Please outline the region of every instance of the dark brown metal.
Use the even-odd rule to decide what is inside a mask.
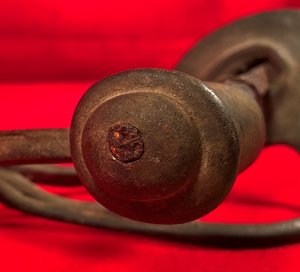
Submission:
[[[25,177],[33,182],[40,184],[45,184],[57,186],[81,186],[82,184],[73,167],[64,167],[42,164],[44,165],[16,165],[5,168],[17,172],[21,174]]]
[[[116,124],[112,126],[109,130],[108,135],[108,139],[109,147],[114,158],[115,158],[125,163],[132,162],[140,159],[144,152],[144,144],[141,132],[134,126],[130,124],[126,123],[127,124]]]
[[[69,129],[44,129],[42,130],[26,130],[4,131],[0,131],[0,165],[26,164],[39,163],[56,163],[71,162],[69,139]]]
[[[253,89],[245,84],[204,83],[186,74],[179,72],[154,69],[144,69],[121,73],[113,76],[92,86],[79,103],[74,115],[71,130],[71,147],[73,160],[79,176],[89,191],[102,205],[115,212],[126,217],[144,222],[169,224],[182,223],[194,220],[204,215],[219,205],[229,191],[238,173],[244,169],[255,160],[264,144],[265,130],[263,113],[255,98]],[[106,142],[108,131],[117,124],[135,124],[143,134],[144,154],[140,159],[129,163],[116,160]]]
[[[283,142],[288,143],[300,151],[299,124],[300,83],[298,74],[300,61],[299,47],[300,11],[281,11],[254,16],[226,27],[206,39],[187,55],[178,67],[194,76],[179,72],[154,69],[145,69],[120,73],[93,85],[79,103],[74,115],[70,131],[71,155],[69,145],[69,129],[0,132],[0,164],[7,167],[0,169],[0,197],[7,205],[35,215],[86,225],[158,236],[192,242],[220,244],[231,242],[231,246],[272,244],[284,241],[299,241],[300,225],[298,219],[281,223],[260,225],[229,225],[197,223],[169,226],[156,226],[138,223],[117,217],[95,203],[76,202],[46,193],[34,186],[29,180],[56,185],[52,177],[61,178],[63,185],[78,186],[78,176],[91,194],[105,207],[125,217],[150,223],[171,224],[188,222],[204,215],[219,205],[229,191],[237,175],[254,161],[265,143],[265,134],[267,130],[267,144]],[[71,157],[74,162],[78,175],[71,169],[43,166],[7,166],[14,164],[71,162]],[[208,80],[204,83],[193,76]],[[285,40],[280,36],[285,32]]]
[[[221,81],[246,72],[258,64],[267,64],[271,68],[268,72],[268,76],[272,78],[272,84],[269,85],[269,90],[268,94],[264,96],[264,103],[267,120],[266,124],[267,128],[266,144],[287,144],[299,151],[300,151],[300,139],[299,135],[300,129],[300,113],[299,109],[300,99],[300,79],[299,75],[300,67],[300,12],[297,10],[283,10],[269,12],[243,19],[222,28],[202,40],[191,50],[188,53],[178,65],[177,69],[202,80],[217,81]]]
[[[300,241],[299,230],[299,219],[292,220],[284,222],[264,224],[221,224],[193,222],[185,224],[168,226],[148,224],[132,221],[121,217],[111,213],[97,203],[73,200],[69,199],[42,191],[29,180],[15,171],[11,171],[7,169],[0,169],[0,198],[9,206],[27,213],[34,215],[81,225],[96,227],[121,232],[132,233],[165,239],[188,243],[224,247],[261,247],[272,246],[284,243],[296,243]],[[56,168],[57,173],[61,174],[64,170]],[[44,166],[39,166],[41,173]],[[62,183],[64,181],[63,175],[61,176]],[[68,173],[66,178],[69,179]]]

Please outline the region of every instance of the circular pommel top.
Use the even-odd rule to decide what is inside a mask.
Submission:
[[[151,69],[125,72],[115,75],[93,85],[84,96],[78,105],[73,118],[71,129],[71,148],[73,160],[80,179],[97,201],[112,211],[129,218],[145,222],[168,224],[184,223],[199,218],[215,208],[223,199],[230,189],[236,175],[239,156],[239,146],[235,127],[223,104],[216,94],[201,82],[192,77],[180,72]]]

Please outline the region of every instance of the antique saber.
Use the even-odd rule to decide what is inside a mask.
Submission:
[[[300,151],[300,76],[300,34],[300,11],[287,10],[260,14],[244,19],[224,27],[203,40],[188,53],[175,70],[143,69],[128,71],[111,76],[93,85],[82,98],[75,111],[70,129],[0,131],[0,198],[6,205],[30,214],[73,223],[194,243],[222,246],[257,247],[300,241],[300,219],[264,224],[228,224],[191,222],[215,209],[228,194],[238,174],[254,162],[264,145],[284,143]],[[33,183],[42,183],[60,186],[76,186],[82,183],[100,204],[67,199],[41,190]],[[76,170],[48,164],[73,162]]]

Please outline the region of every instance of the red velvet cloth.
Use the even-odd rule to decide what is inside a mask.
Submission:
[[[98,1],[94,0],[77,1],[45,0],[0,0],[0,129],[63,127],[69,126],[73,111],[79,99],[91,83],[113,73],[132,68],[147,67],[172,68],[180,59],[200,38],[224,24],[240,17],[258,12],[286,7],[300,7],[299,1],[270,0],[264,1],[192,0],[153,0],[149,1],[127,0]],[[300,244],[296,244],[264,249],[235,250],[210,248],[163,241],[139,236],[123,234],[36,218],[7,208],[0,204],[0,271],[197,271],[300,271]],[[238,178],[231,193],[220,207],[202,219],[217,222],[269,222],[297,217],[300,212],[299,192],[300,188],[300,157],[295,151],[283,146],[265,148],[258,160]],[[66,196],[80,198],[90,198],[83,188],[69,189],[49,189]]]

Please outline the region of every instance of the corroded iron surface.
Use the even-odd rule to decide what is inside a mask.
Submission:
[[[222,201],[229,191],[238,173],[247,167],[258,155],[264,143],[265,131],[263,113],[255,98],[252,88],[245,84],[236,85],[232,84],[204,83],[186,74],[180,72],[155,69],[145,69],[120,73],[92,86],[80,102],[75,112],[71,129],[71,147],[73,160],[79,176],[89,191],[102,205],[115,212],[126,217],[144,222],[168,224],[182,223],[194,220],[211,211]],[[144,153],[138,160],[131,160],[136,148],[141,148],[140,140],[142,136]],[[109,131],[110,146],[107,145],[107,131]],[[138,127],[143,135],[139,134],[135,127]],[[114,124],[132,124],[127,126]]]
[[[116,124],[111,127],[108,132],[108,141],[109,147],[114,158],[115,158],[125,163],[130,162],[136,161],[136,160],[140,159],[144,152],[144,143],[141,132],[140,133],[139,129],[132,125],[127,123],[123,124]]]
[[[136,222],[116,216],[98,204],[69,200],[42,191],[30,181],[61,186],[77,186],[80,180],[97,201],[112,211],[129,218],[150,223],[173,224],[188,222],[204,215],[219,205],[229,191],[238,173],[247,168],[257,157],[264,144],[286,143],[300,150],[300,125],[299,121],[300,85],[300,55],[298,51],[300,44],[300,11],[279,11],[250,17],[221,29],[198,44],[183,60],[177,68],[191,75],[180,72],[155,69],[145,69],[121,73],[108,78],[92,86],[76,108],[69,135],[69,129],[0,132],[0,199],[9,206],[34,215],[85,225],[150,235],[196,243],[206,243],[225,246],[264,246],[287,242],[299,242],[299,219],[279,223],[256,225],[193,223],[170,226],[160,226]],[[51,166],[14,165],[14,164],[70,162],[74,162],[77,171]],[[198,78],[209,81],[202,82]]]
[[[299,75],[300,67],[300,12],[297,10],[283,10],[264,13],[246,18],[224,27],[202,40],[192,49],[188,53],[178,65],[177,69],[194,76],[202,80],[217,81],[221,81],[246,72],[252,67],[260,63],[268,64],[272,68],[269,72],[273,82],[269,86],[269,92],[264,95],[264,105],[266,113],[267,123],[267,133],[266,144],[276,144],[280,143],[287,144],[300,151],[300,139],[299,135],[300,129],[300,113],[299,109],[300,101],[300,79]]]
[[[71,161],[69,138],[69,129],[45,129],[41,130],[26,130],[4,131],[0,131],[0,165],[26,164],[39,163],[46,163],[67,162]]]

